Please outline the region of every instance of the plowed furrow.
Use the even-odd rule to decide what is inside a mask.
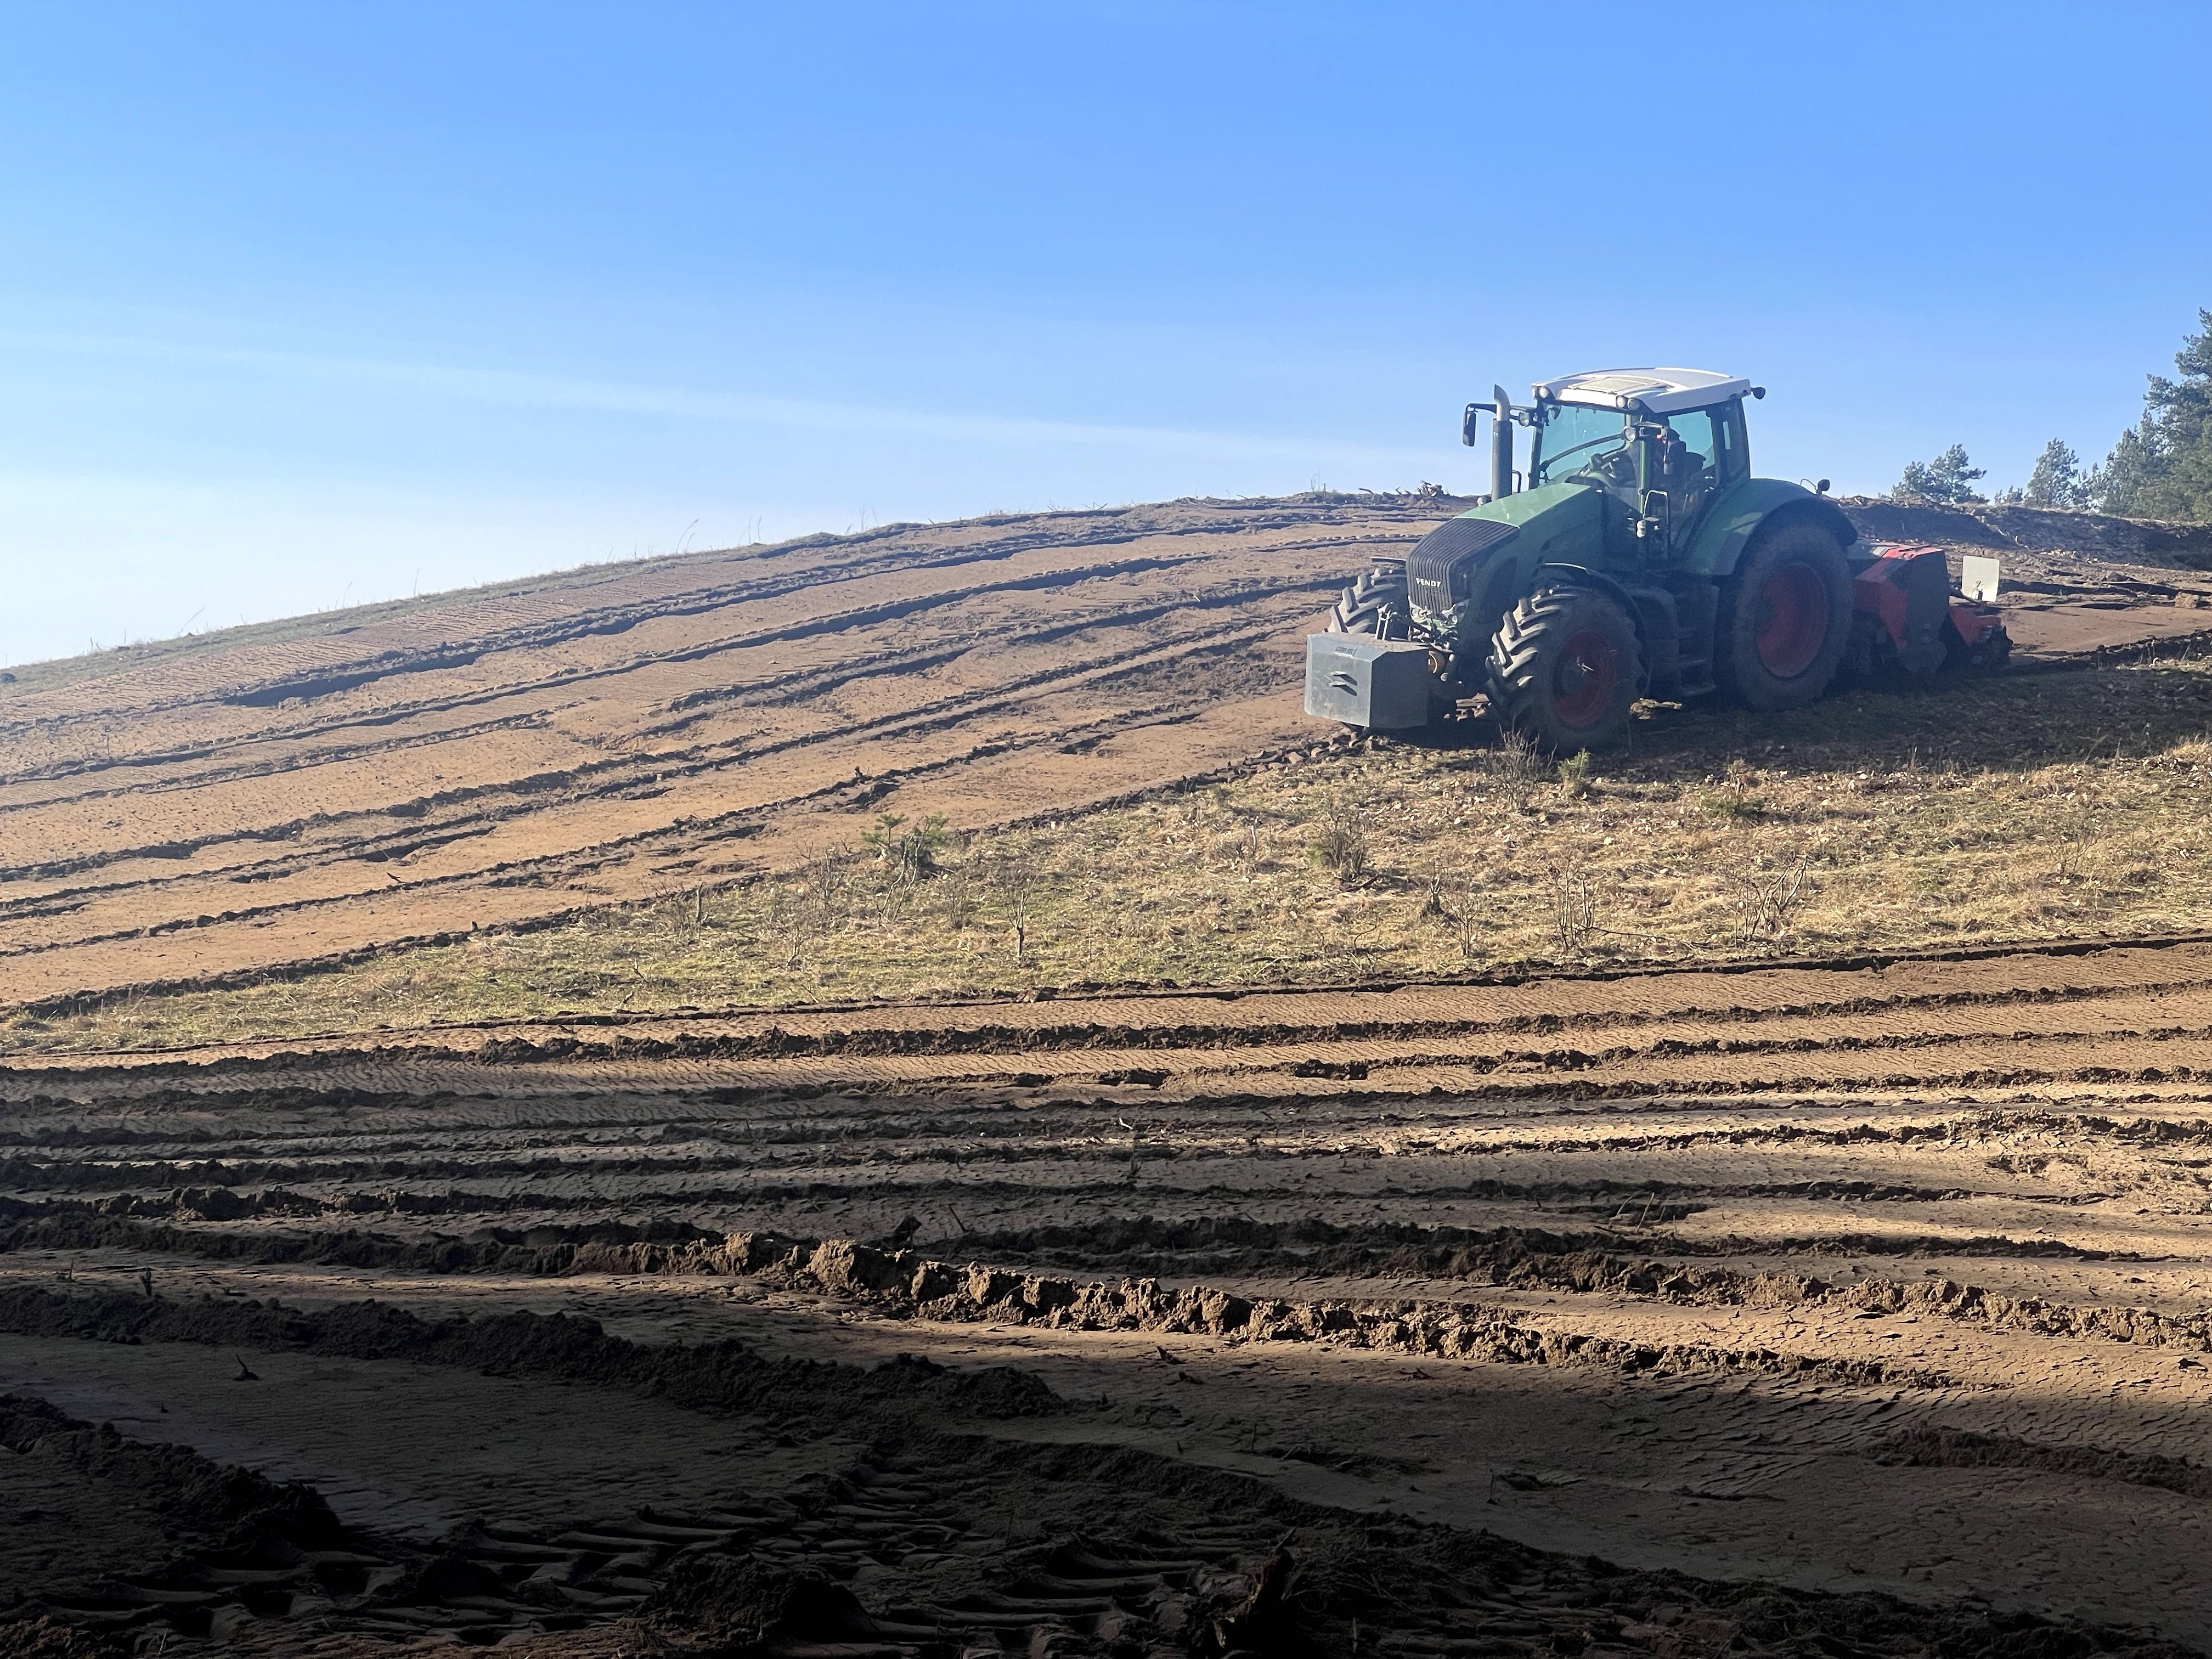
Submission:
[[[1628,1099],[1717,1093],[1777,1095],[2153,1083],[2212,1083],[2212,1036],[2121,1034],[2004,1039],[2001,1043],[1938,1038],[1865,1047],[1804,1042],[1776,1053],[1727,1049],[1594,1056],[1571,1050],[1472,1056],[1360,1044],[1259,1045],[1233,1050],[1164,1048],[1017,1052],[1000,1055],[844,1055],[811,1059],[698,1061],[687,1068],[698,1084],[763,1091],[855,1087],[875,1090],[1036,1088],[1052,1084],[1095,1084],[1109,1073],[1164,1072],[1160,1099],[1181,1099],[1186,1093],[1315,1096],[1348,1092],[1399,1097],[1431,1089],[1491,1101],[1553,1097]],[[459,1067],[417,1071],[449,1086],[465,1074]],[[373,1070],[354,1070],[347,1079],[356,1087],[374,1077]],[[612,1066],[602,1074],[611,1083],[623,1075]]]
[[[859,605],[586,667],[571,667],[535,678],[504,678],[493,688],[418,698],[264,733],[255,738],[298,744],[325,739],[356,728],[453,714],[512,698],[538,698],[596,681],[618,680],[650,671],[696,664],[722,654],[830,635],[862,631],[981,599],[1184,570],[1205,555],[1097,561],[960,586],[933,589],[881,603]],[[1212,592],[1196,588],[1175,603],[1130,607],[1127,621],[1135,625],[1194,605],[1205,608],[1231,607],[1280,594],[1327,592],[1337,583],[1334,571],[1256,581],[1243,574]],[[60,770],[0,776],[0,791],[54,778],[95,776],[119,764],[141,769],[204,759],[216,751],[197,748],[116,760],[112,755]],[[811,596],[836,590],[802,578],[769,590],[727,597],[671,614],[694,615],[803,593]],[[638,623],[623,619],[604,621],[549,638],[489,647],[469,658],[471,668],[500,652],[523,652],[584,635],[626,633]],[[1023,642],[1045,643],[1095,623],[1076,622],[1015,635]],[[282,686],[226,699],[232,706],[264,708],[283,696]],[[1328,544],[1302,542],[1266,548],[1270,556],[1294,556]],[[969,560],[925,562],[908,569],[934,569]],[[54,797],[63,802],[115,793],[105,789],[93,794]],[[1384,538],[1391,545],[1413,537]],[[840,575],[840,583],[863,579]]]
[[[694,591],[676,602],[568,612],[535,628],[502,633],[494,623],[474,649],[460,653],[434,652],[396,659],[339,659],[326,661],[310,676],[269,679],[220,692],[218,700],[234,708],[266,708],[295,696],[310,701],[398,675],[473,666],[489,656],[541,651],[580,639],[624,635],[654,622],[712,614],[747,604],[761,604],[795,594],[811,598],[842,583],[1006,560],[1032,551],[1121,545],[1143,538],[1144,532],[1096,538],[1028,537],[932,556],[909,554],[805,566],[768,580]],[[140,720],[191,707],[198,698],[178,698],[81,717],[110,726],[119,712]],[[65,715],[0,727],[0,738],[54,728],[70,718]],[[620,672],[653,659],[646,658],[616,665],[611,672]],[[89,764],[112,764],[112,756]],[[0,785],[16,781],[0,775]]]
[[[931,651],[865,654],[848,665],[820,671],[816,686],[790,685],[782,675],[730,687],[726,697],[744,706],[793,705],[879,674],[910,672],[964,654],[977,643],[972,634],[951,647]],[[137,781],[132,796],[191,790],[195,814],[208,811],[208,790],[231,780],[260,781],[274,774],[364,762],[380,757],[402,744],[388,738],[374,745],[320,746],[240,766]],[[1017,630],[1002,642],[1009,649],[1026,644],[1065,641],[1071,634],[1146,625],[1165,616],[1321,591],[1311,578],[1241,584],[1232,592],[1170,605],[1140,605],[1107,610],[1027,639]],[[984,691],[965,693],[907,714],[949,715],[966,703],[988,709],[992,699],[1091,676],[1103,667],[1174,652],[1175,634],[1152,640],[1097,657],[1069,659]],[[432,738],[415,737],[414,743],[520,730],[544,718],[543,710],[439,729]],[[787,630],[726,639],[665,659],[669,662],[694,662],[720,653],[756,649],[793,636]],[[1265,624],[1234,630],[1231,637],[1192,621],[1184,623],[1186,649],[1209,653],[1267,631]],[[48,800],[24,799],[11,804],[26,834],[42,811],[78,808],[120,793],[103,792]],[[86,866],[84,860],[51,860],[0,871],[0,879],[34,879]],[[654,770],[695,757],[680,751],[607,763],[597,769]],[[471,702],[490,702],[573,687],[588,676],[580,674],[522,690],[504,690]],[[381,726],[466,706],[457,703],[380,713],[372,722]],[[448,801],[464,801],[496,793],[503,786],[475,784],[439,793]],[[163,840],[161,856],[184,856],[221,838]],[[839,731],[857,736],[898,720],[840,720]],[[142,848],[120,848],[103,855],[110,860],[146,856]],[[940,596],[945,605],[1006,587]],[[651,664],[637,663],[599,672],[606,675],[628,674]],[[634,728],[633,738],[653,735],[661,729],[648,724]],[[264,837],[284,826],[264,825],[256,828]],[[1119,574],[1110,569],[1085,574],[1102,578]],[[382,803],[361,817],[386,810]]]

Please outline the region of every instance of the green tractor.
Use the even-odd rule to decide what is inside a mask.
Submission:
[[[1462,440],[1474,445],[1480,416],[1492,417],[1493,493],[1471,510],[1428,532],[1403,559],[1380,562],[1343,592],[1326,632],[1310,636],[1305,702],[1308,714],[1373,731],[1428,726],[1480,693],[1497,722],[1560,754],[1616,746],[1627,740],[1633,702],[1717,694],[1758,710],[1797,708],[1822,696],[1839,673],[1892,667],[1923,675],[1948,664],[1998,665],[2009,647],[1995,607],[1995,568],[1981,572],[1972,599],[1955,593],[1942,552],[1929,548],[1856,548],[1857,531],[1825,490],[1751,475],[1744,410],[1765,388],[1705,370],[1641,368],[1580,374],[1535,386],[1531,406],[1513,406],[1503,390],[1466,410]],[[1514,467],[1516,426],[1530,429],[1526,477]]]

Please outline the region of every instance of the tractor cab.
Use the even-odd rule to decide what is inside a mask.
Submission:
[[[1742,398],[1764,393],[1746,380],[1693,369],[1602,371],[1571,376],[1535,386],[1534,407],[1511,415],[1533,428],[1527,480],[1529,487],[1571,483],[1596,486],[1619,507],[1618,524],[1643,547],[1622,550],[1647,562],[1672,555],[1687,543],[1713,500],[1750,471]]]

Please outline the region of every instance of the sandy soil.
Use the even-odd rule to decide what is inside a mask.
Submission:
[[[1025,1501],[1054,1535],[1100,1531],[1097,1492],[1066,1474],[1116,1453],[1261,1487],[1303,1516],[1366,1515],[1693,1579],[2133,1627],[2196,1646],[2212,1640],[2196,1582],[2212,1493],[2212,1267],[2205,1230],[2212,945],[2178,943],[1481,986],[871,1008],[580,1030],[471,1032],[383,1054],[347,1045],[9,1072],[6,1389],[319,1490],[344,1527],[421,1550],[477,1519],[534,1548],[651,1516],[718,1514],[745,1496],[802,1506],[896,1437],[955,1468],[945,1436],[1012,1451],[1080,1448]],[[757,1357],[870,1366],[917,1354],[962,1377],[1011,1366],[1058,1396],[1041,1414],[884,1419],[799,1390],[778,1400],[773,1435],[609,1382],[604,1367],[550,1380],[519,1358],[499,1377],[431,1353],[247,1326],[366,1301],[424,1316],[579,1314],[652,1352],[733,1337]],[[1255,1583],[1274,1522],[1244,1489],[1200,1486],[1147,1524],[1243,1527],[1206,1537]],[[890,1562],[829,1557],[865,1604],[919,1594],[949,1630],[963,1593],[915,1547]],[[60,1304],[248,1321],[231,1335],[148,1327],[136,1346],[53,1328]],[[978,1541],[969,1565],[1014,1550],[1000,1474],[921,1523]],[[1449,1651],[1442,1610],[1380,1624],[1382,1651]],[[321,1629],[374,1630],[401,1616],[374,1604],[311,1609]],[[634,1567],[633,1599],[670,1583],[674,1555]],[[542,1630],[544,1609],[511,1597],[496,1631]]]

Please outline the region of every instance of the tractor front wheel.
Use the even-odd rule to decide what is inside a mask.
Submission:
[[[1817,523],[1786,520],[1759,532],[1721,594],[1715,665],[1717,684],[1735,700],[1753,709],[1773,710],[1808,705],[1828,689],[1848,644],[1854,616],[1850,570],[1835,536]]]
[[[1346,587],[1333,608],[1327,631],[1368,635],[1380,639],[1402,641],[1408,637],[1411,615],[1406,571],[1402,561],[1382,561]]]
[[[1547,750],[1559,755],[1620,747],[1628,742],[1631,707],[1638,692],[1642,658],[1633,624],[1621,605],[1592,588],[1563,586],[1540,589],[1519,601],[1495,635],[1487,665],[1491,711],[1502,729],[1525,732]]]

